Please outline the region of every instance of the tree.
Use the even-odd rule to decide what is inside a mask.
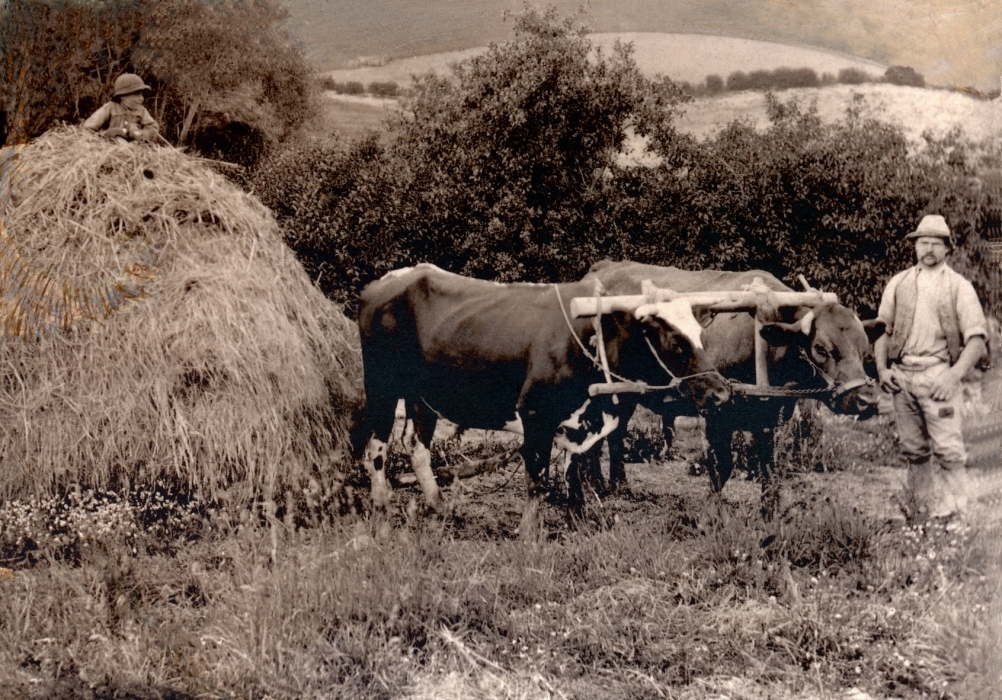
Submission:
[[[340,251],[349,246],[358,252],[343,274],[354,285],[363,285],[391,268],[427,261],[461,274],[500,280],[560,281],[579,278],[597,257],[621,253],[617,208],[625,201],[618,188],[625,169],[619,160],[632,133],[669,152],[677,137],[672,123],[679,104],[687,98],[670,79],[649,80],[639,72],[626,46],[618,45],[610,55],[593,49],[583,30],[571,20],[559,20],[554,11],[529,10],[515,17],[513,40],[456,66],[451,76],[426,75],[418,79],[383,148],[375,144],[344,154],[344,168],[327,154],[320,157],[331,166],[306,170],[302,190],[320,193],[294,211],[279,215],[294,249],[309,260],[308,266],[317,270],[343,259]],[[285,165],[285,174],[271,180],[290,181],[298,171],[294,160]],[[264,195],[267,204],[282,202],[284,196],[278,191]]]
[[[92,2],[56,2],[49,0],[7,0],[0,11],[0,111],[7,111],[7,143],[21,142],[39,135],[58,121],[74,121],[86,116],[107,98],[115,77],[129,68],[131,49],[147,16],[147,6],[128,0],[96,0]]]
[[[252,125],[272,141],[278,141],[309,116],[310,94],[309,72],[301,55],[290,46],[278,25],[285,17],[285,9],[274,0],[166,0],[155,3],[132,56],[137,68],[150,76],[159,92],[156,107],[159,116],[173,126],[169,137],[185,144],[200,115],[224,115],[225,122],[239,122]]]
[[[290,47],[279,25],[285,13],[276,0],[60,0],[7,0],[0,10],[0,112],[7,112],[7,140],[20,141],[37,136],[61,121],[80,121],[111,96],[114,79],[124,71],[137,72],[154,88],[149,106],[166,137],[185,143],[195,131],[231,138],[227,125],[241,125],[258,141],[277,142],[311,114],[312,96],[309,71],[301,54]],[[199,148],[212,147],[219,139],[201,139]],[[231,150],[239,155],[247,144],[241,144]]]
[[[925,81],[923,76],[910,67],[904,66],[890,66],[885,72],[884,78],[886,82],[897,85],[920,87],[925,87]]]

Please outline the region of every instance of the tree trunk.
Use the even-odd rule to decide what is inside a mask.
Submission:
[[[178,142],[178,146],[183,145],[198,109],[201,99],[200,95],[192,101],[184,120]]]

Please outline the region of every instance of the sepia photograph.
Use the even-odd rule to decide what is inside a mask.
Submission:
[[[1002,5],[989,0],[0,0],[0,700],[1002,700]]]

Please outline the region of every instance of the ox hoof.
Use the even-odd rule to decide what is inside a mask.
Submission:
[[[612,481],[608,484],[607,494],[610,495],[627,496],[627,497],[632,495],[632,490],[628,481],[624,478],[620,480]]]
[[[453,516],[454,507],[451,503],[440,497],[430,503],[412,496],[405,510],[406,519],[410,522],[415,522],[428,519],[447,520]]]

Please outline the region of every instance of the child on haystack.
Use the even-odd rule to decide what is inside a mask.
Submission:
[[[158,135],[158,124],[143,106],[144,92],[150,89],[138,75],[126,73],[119,76],[114,82],[114,95],[112,100],[101,107],[84,122],[83,126],[101,133],[105,138],[132,141],[153,141]]]

